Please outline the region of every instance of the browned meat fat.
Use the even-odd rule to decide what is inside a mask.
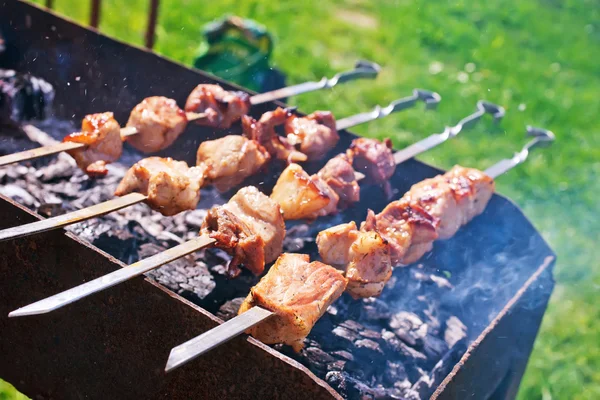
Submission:
[[[338,197],[334,190],[317,175],[309,176],[299,164],[290,164],[280,175],[277,182],[272,191],[271,198],[279,204],[286,220],[291,220],[302,219],[313,220],[320,216],[328,215],[337,212]]]
[[[79,167],[92,177],[103,176],[107,174],[106,164],[113,162],[119,159],[122,153],[122,142],[120,134],[120,127],[110,111],[105,113],[93,114],[88,115],[83,119],[81,132],[72,133],[63,139],[64,142],[73,142],[85,144],[85,148],[67,151],[75,160]]]
[[[187,126],[187,120],[185,112],[178,107],[175,100],[160,96],[154,96],[145,99],[133,109],[126,126],[136,128],[138,134],[124,138],[134,147],[144,153],[157,152],[169,146],[177,139]]]
[[[240,119],[243,115],[247,114],[250,108],[250,96],[244,92],[237,92],[227,91],[218,85],[210,84],[200,84],[189,94],[185,107],[185,111],[206,114],[205,117],[194,121],[200,125],[222,128],[227,128]]]
[[[358,172],[362,173],[373,183],[382,184],[386,184],[395,172],[396,164],[393,157],[392,148],[392,144],[390,139],[386,139],[382,142],[375,139],[363,138],[354,139],[347,153],[355,168]]]
[[[306,155],[296,150],[286,137],[283,137],[277,134],[275,127],[284,124],[288,118],[292,115],[290,111],[279,107],[275,110],[264,113],[259,120],[257,120],[247,115],[242,118],[242,125],[245,137],[254,140],[264,147],[270,154],[272,158],[283,160],[289,163],[306,161],[308,159]]]
[[[239,265],[242,264],[248,269],[257,275],[263,272],[266,263],[274,261],[283,252],[283,240],[285,236],[285,223],[279,205],[252,185],[241,189],[225,204],[211,208],[203,224],[201,232],[217,240],[216,246],[223,249],[234,257],[229,266],[229,273],[232,278],[240,273]]]
[[[272,311],[275,315],[248,330],[249,334],[267,344],[283,343],[292,346],[296,352],[302,349],[304,340],[320,317],[324,314],[329,305],[341,296],[346,287],[346,280],[339,270],[320,262],[309,262],[309,255],[283,253],[276,262],[258,284],[251,289],[250,293],[240,307],[239,315],[254,306],[259,306]]]
[[[187,163],[169,158],[149,157],[138,162],[129,169],[117,188],[114,195],[121,196],[134,192],[141,193],[149,197],[145,202],[153,209],[166,216],[171,216],[183,211],[195,209],[200,198],[200,189],[203,185],[206,166],[188,167]]]
[[[255,174],[263,168],[270,159],[270,156],[266,149],[255,141],[239,135],[229,135],[222,138],[201,143],[197,152],[197,165],[205,164],[209,166],[209,171],[207,177],[208,181],[213,185],[221,192],[225,192],[233,188],[243,182],[246,178]]]
[[[322,169],[318,172],[318,176],[339,196],[338,208],[343,208],[359,201],[360,197],[360,188],[356,179],[355,172],[348,157],[344,154],[339,154],[328,161]]]
[[[327,111],[317,111],[304,117],[300,117],[293,115],[286,120],[285,126],[285,130],[288,139],[292,144],[296,145],[300,152],[305,153],[309,161],[319,160],[325,157],[329,151],[335,147],[339,140],[339,136],[337,132],[335,119],[332,113]]]

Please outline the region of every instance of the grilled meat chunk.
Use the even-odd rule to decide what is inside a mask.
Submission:
[[[278,108],[276,110],[264,113],[258,121],[251,117],[246,115],[242,117],[242,123],[244,135],[250,139],[257,141],[260,145],[264,146],[274,159],[278,159],[286,161],[289,163],[306,161],[308,159],[306,155],[296,150],[286,137],[279,136],[275,130],[275,127],[284,124],[288,118],[293,115],[288,109]]]
[[[317,111],[304,117],[300,117],[293,115],[287,118],[285,125],[285,132],[290,143],[297,145],[300,151],[305,154],[311,161],[323,159],[328,152],[334,148],[340,139],[336,127],[336,122],[332,113],[327,111]]]
[[[240,315],[254,306],[259,306],[274,312],[273,316],[247,331],[251,335],[267,344],[283,343],[292,346],[295,351],[300,351],[303,346],[303,341],[317,321],[323,315],[330,304],[340,297],[346,287],[346,281],[342,274],[336,269],[320,262],[309,262],[309,255],[283,253],[268,272],[251,291],[239,309]]]
[[[126,127],[132,127],[137,129],[137,134],[125,138],[133,147],[145,153],[157,152],[171,145],[185,129],[188,121],[185,112],[178,107],[175,100],[160,96],[153,96],[145,99],[134,108],[131,113]]]
[[[435,218],[439,219],[438,234],[439,239],[447,239],[451,237],[464,225],[484,210],[494,191],[494,181],[482,172],[475,169],[470,169],[456,166],[445,174],[430,178],[413,185],[403,198],[411,204],[420,206]]]
[[[206,114],[207,117],[194,121],[200,125],[222,128],[227,128],[240,119],[243,115],[247,114],[250,108],[250,97],[247,93],[238,91],[239,92],[227,91],[218,85],[210,84],[200,84],[191,92],[187,99],[185,106],[185,111]]]
[[[122,142],[120,134],[120,127],[118,123],[114,118],[112,112],[104,112],[106,113],[92,114],[88,115],[83,119],[81,132],[72,133],[63,139],[64,142],[73,142],[85,144],[88,147],[67,151],[75,160],[78,166],[90,176],[94,177],[107,175],[106,164],[113,162],[119,159],[122,153]]]
[[[392,150],[392,143],[390,139],[386,139],[382,142],[375,139],[363,138],[354,139],[347,151],[348,157],[352,162],[356,171],[363,173],[369,181],[375,184],[381,184],[388,196],[391,196],[391,187],[388,180],[393,176],[396,166]]]
[[[120,196],[134,192],[141,193],[149,197],[145,202],[153,209],[166,216],[171,216],[183,211],[195,209],[200,198],[200,188],[202,187],[207,166],[189,167],[184,161],[176,161],[170,158],[150,157],[137,162],[129,169],[117,188],[115,195]]]
[[[274,261],[281,253],[283,249],[283,240],[285,236],[285,223],[278,204],[252,186],[241,188],[226,204],[211,208],[203,224],[201,231],[218,241],[216,246],[223,249],[233,256],[228,268],[230,277],[235,277],[241,272],[238,266],[242,264],[253,273],[258,275],[263,272],[265,264]]]
[[[359,201],[360,197],[360,188],[356,179],[355,172],[346,154],[340,154],[328,161],[322,169],[318,172],[318,176],[335,191],[339,198],[338,208],[342,208]]]
[[[266,149],[255,141],[239,135],[229,135],[222,138],[201,143],[197,152],[197,165],[205,164],[210,167],[206,178],[221,192],[225,192],[238,185],[243,182],[246,178],[258,172],[270,160],[270,156]]]
[[[335,213],[337,209],[338,197],[335,191],[322,179],[317,175],[309,176],[299,164],[290,164],[280,175],[272,191],[271,198],[277,202],[281,207],[285,220],[306,219],[313,220],[319,217]]]
[[[381,293],[385,285],[390,278],[392,273],[389,245],[376,230],[366,231],[359,231],[355,223],[351,222],[332,227],[319,233],[316,240],[319,252],[324,262],[345,270],[348,283],[347,290],[354,299],[377,296]]]
[[[366,220],[361,225],[361,231],[377,231],[389,244],[392,265],[405,265],[411,262],[405,256],[407,252],[412,245],[418,245],[426,243],[432,243],[437,237],[437,229],[438,220],[430,215],[424,210],[418,206],[409,204],[403,201],[394,201],[387,205],[381,213],[375,215],[373,211],[369,210]]]

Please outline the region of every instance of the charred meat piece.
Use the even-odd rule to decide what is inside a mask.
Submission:
[[[120,126],[114,118],[112,112],[104,112],[106,113],[92,114],[88,115],[83,119],[81,132],[76,132],[67,136],[62,140],[65,142],[73,142],[85,144],[85,148],[67,151],[75,160],[78,166],[90,176],[94,177],[103,176],[107,174],[106,164],[113,162],[119,159],[122,153],[122,142],[120,134]]]
[[[361,231],[376,231],[388,242],[390,250],[390,254],[392,265],[405,265],[411,262],[404,257],[411,246],[427,243],[431,244],[437,237],[437,228],[438,220],[430,215],[424,210],[418,206],[414,205],[410,205],[404,201],[394,201],[387,205],[382,212],[376,215],[370,209],[365,221],[361,225]]]
[[[295,351],[300,351],[303,346],[303,341],[318,320],[325,312],[329,305],[340,297],[346,287],[346,281],[342,274],[336,269],[320,262],[309,262],[309,255],[284,253],[279,257],[277,261],[265,276],[251,289],[250,293],[240,307],[239,314],[243,313],[254,306],[259,306],[274,312],[273,316],[247,331],[251,335],[267,344],[283,343],[292,346]]]
[[[133,147],[145,153],[156,152],[161,150],[171,145],[179,136],[183,131],[187,124],[187,120],[185,112],[178,107],[175,100],[159,96],[154,96],[145,99],[133,109],[127,123],[127,127],[132,127],[137,129],[137,134],[129,137],[125,138]]]
[[[388,180],[393,176],[396,166],[392,150],[392,143],[390,139],[386,139],[382,142],[375,139],[363,138],[353,140],[347,152],[349,158],[352,162],[356,171],[364,174],[371,183],[383,185],[384,189],[388,195],[391,195],[391,187]]]
[[[360,188],[356,179],[355,172],[346,154],[340,154],[328,161],[322,169],[318,172],[318,176],[333,189],[339,198],[338,208],[342,208],[359,201],[360,197]]]
[[[339,198],[333,189],[323,180],[317,175],[309,176],[299,164],[290,164],[280,175],[272,191],[271,198],[279,204],[286,220],[291,220],[302,219],[313,220],[319,217],[331,214],[337,212],[337,205]]]
[[[284,124],[288,118],[292,116],[291,111],[279,107],[275,110],[264,113],[259,120],[246,115],[242,117],[242,123],[244,134],[247,138],[257,141],[261,145],[266,148],[273,158],[283,160],[289,163],[306,161],[308,159],[306,155],[296,150],[286,137],[283,137],[277,134],[275,127]]]
[[[353,298],[366,298],[379,295],[392,274],[392,266],[387,242],[376,230],[366,231],[359,231],[355,223],[351,222],[332,227],[320,232],[316,239],[320,254],[324,262],[345,270],[348,283],[347,290]]]
[[[456,166],[445,174],[430,178],[416,184],[404,195],[404,199],[411,204],[419,205],[435,218],[439,219],[438,234],[439,239],[447,239],[451,237],[464,225],[484,210],[494,191],[494,184],[493,180],[480,171]]]
[[[226,204],[211,208],[203,224],[201,231],[218,241],[216,246],[223,249],[233,256],[228,269],[231,277],[235,277],[241,272],[238,266],[242,264],[253,273],[258,275],[263,272],[265,264],[274,261],[281,253],[283,249],[283,240],[285,236],[285,223],[278,204],[252,186],[241,188]]]
[[[256,142],[245,137],[237,135],[229,135],[222,138],[201,143],[197,152],[197,165],[205,164],[210,167],[207,177],[208,181],[212,184],[221,192],[225,192],[238,185],[243,182],[246,178],[256,173],[264,167],[270,159],[270,155],[265,148]]]
[[[207,117],[194,121],[201,125],[222,128],[227,128],[240,119],[243,115],[247,114],[250,108],[250,97],[247,93],[239,91],[238,92],[228,91],[218,85],[210,84],[200,84],[191,92],[187,99],[185,106],[185,111],[206,114]]]
[[[300,152],[304,153],[310,161],[319,160],[325,157],[328,152],[334,148],[340,139],[336,127],[336,122],[332,113],[327,111],[317,111],[304,117],[300,117],[293,115],[286,120],[285,126],[285,130],[288,140],[299,147]]]
[[[117,188],[115,195],[120,196],[134,192],[142,193],[148,197],[146,203],[153,209],[166,216],[171,216],[183,211],[195,209],[200,198],[200,189],[203,184],[206,166],[194,167],[188,167],[187,163],[169,158],[149,157],[138,162],[129,169]]]

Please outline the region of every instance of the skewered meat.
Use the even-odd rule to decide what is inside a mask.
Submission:
[[[417,245],[425,243],[430,243],[437,238],[437,233],[436,228],[439,221],[430,215],[420,207],[415,205],[411,206],[407,202],[399,201],[394,201],[387,205],[382,212],[376,215],[370,209],[366,220],[361,225],[361,231],[377,231],[388,242],[390,249],[390,255],[393,265],[405,265],[409,263],[404,257],[411,245]]]
[[[246,138],[238,135],[229,135],[219,139],[204,142],[199,146],[197,154],[197,165],[204,163],[210,167],[207,178],[220,192],[224,192],[243,182],[248,177],[258,172],[270,160],[270,156],[266,149],[255,141]]]
[[[405,194],[404,199],[412,204],[419,205],[435,218],[439,219],[438,234],[439,239],[447,239],[453,236],[461,226],[467,223],[484,210],[494,191],[494,183],[492,179],[480,171],[456,166],[445,174],[430,178],[416,184]]]
[[[148,196],[147,203],[151,208],[166,216],[170,216],[186,210],[195,209],[200,198],[200,188],[202,187],[207,167],[203,165],[196,167],[188,167],[187,163],[169,158],[149,157],[138,162],[129,169],[117,188],[115,195],[120,196],[134,192],[138,192]]]
[[[244,115],[242,118],[242,123],[244,134],[248,138],[256,141],[267,149],[273,158],[287,161],[289,163],[306,161],[308,156],[296,150],[292,144],[285,137],[279,136],[275,130],[275,127],[284,124],[288,118],[292,115],[290,111],[279,107],[276,110],[264,113],[258,121],[250,116]]]
[[[393,176],[396,166],[392,151],[392,143],[390,139],[386,139],[382,142],[375,139],[363,138],[353,140],[347,152],[349,158],[357,171],[363,173],[372,183],[383,185],[385,191],[390,197],[391,193],[391,187],[388,180]]]
[[[228,268],[231,277],[235,277],[241,272],[238,265],[242,264],[248,269],[257,275],[263,272],[265,264],[274,261],[281,253],[283,249],[283,240],[285,236],[285,224],[278,204],[252,186],[248,186],[241,189],[224,205],[211,208],[202,226],[202,232],[217,240],[216,246],[223,249],[233,256]]]
[[[336,212],[339,198],[333,189],[322,179],[317,175],[309,176],[299,164],[290,164],[280,175],[272,191],[271,198],[277,202],[281,207],[285,220],[305,219],[312,220],[320,216],[328,215]]]
[[[251,335],[267,344],[282,343],[290,345],[297,352],[302,349],[304,339],[310,332],[313,326],[324,313],[330,304],[340,297],[346,287],[346,280],[340,272],[331,266],[318,262],[309,262],[309,256],[302,254],[293,254],[285,253],[280,256],[277,261],[269,271],[251,291],[239,309],[239,315],[256,305],[274,312],[273,316],[247,331]]]
[[[348,158],[345,154],[340,154],[328,161],[322,169],[318,172],[318,176],[333,189],[339,198],[338,208],[342,208],[359,201],[360,195],[360,188],[357,182],[354,170]]]
[[[250,108],[250,97],[247,93],[239,91],[238,92],[228,91],[218,85],[210,84],[200,84],[191,92],[187,99],[185,107],[185,111],[206,114],[206,117],[195,121],[201,125],[222,128],[228,128],[235,122],[248,112]]]
[[[323,159],[329,151],[335,147],[339,140],[339,136],[337,132],[335,119],[332,113],[327,111],[317,111],[304,117],[300,117],[293,115],[286,120],[285,126],[285,130],[288,140],[294,144],[299,144],[299,150],[307,156],[310,161]]]
[[[127,123],[127,127],[133,127],[137,129],[138,134],[125,138],[135,148],[145,153],[156,152],[170,146],[179,136],[183,131],[187,124],[187,120],[185,112],[178,107],[175,100],[160,96],[154,96],[145,99],[133,109]]]
[[[122,150],[122,143],[120,133],[120,127],[110,111],[105,113],[93,114],[88,115],[83,119],[81,132],[76,132],[67,136],[62,140],[65,142],[73,142],[85,144],[85,148],[67,151],[75,160],[79,167],[92,177],[103,176],[107,174],[106,164],[116,161],[121,156]]]
[[[316,240],[319,252],[324,262],[345,270],[348,283],[347,291],[355,298],[378,296],[391,276],[392,268],[388,243],[379,233],[373,230],[369,231],[359,231],[354,221],[329,228],[320,232]]]

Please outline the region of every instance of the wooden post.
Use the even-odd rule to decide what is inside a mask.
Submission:
[[[93,28],[98,28],[100,19],[101,0],[91,0],[90,24]]]
[[[148,49],[152,49],[154,45],[155,39],[155,33],[158,16],[159,0],[150,0],[150,7],[147,27],[145,39],[145,45]]]

